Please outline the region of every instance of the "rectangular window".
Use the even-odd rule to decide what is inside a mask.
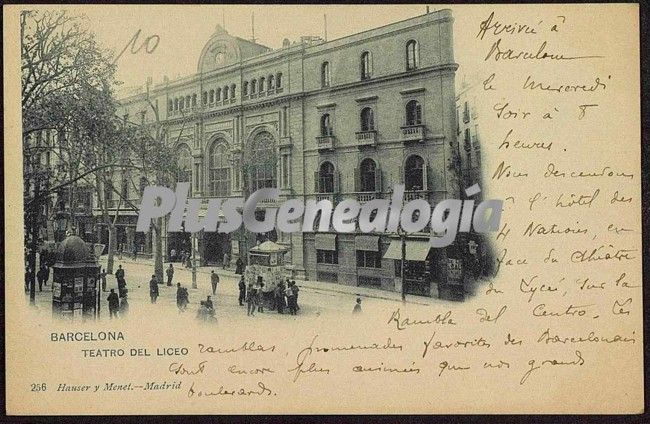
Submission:
[[[372,251],[356,250],[357,262],[357,267],[364,268],[381,268],[381,257],[378,251]]]
[[[338,251],[328,250],[323,250],[317,249],[317,263],[332,264],[338,264]]]
[[[230,192],[230,168],[216,168],[210,170],[211,188],[211,194],[219,197],[224,196],[228,196]]]

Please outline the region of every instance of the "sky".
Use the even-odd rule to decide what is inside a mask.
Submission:
[[[329,6],[313,5],[192,5],[174,6],[140,5],[99,6],[88,5],[77,8],[67,6],[76,14],[84,14],[88,19],[89,26],[103,46],[118,52],[125,48],[136,33],[141,29],[138,46],[148,38],[155,35],[159,37],[158,45],[152,53],[146,54],[143,49],[137,54],[132,54],[127,50],[118,60],[118,80],[123,81],[123,88],[143,85],[148,77],[152,77],[155,83],[163,80],[164,76],[174,79],[195,74],[200,52],[218,24],[223,25],[230,34],[246,39],[251,39],[251,17],[254,13],[255,38],[257,42],[272,48],[280,48],[285,37],[294,42],[304,35],[324,36],[324,15],[327,15],[327,39],[332,40],[420,15],[426,13],[426,5],[333,5]],[[454,13],[454,37],[456,62],[462,66],[472,57],[464,46],[469,45],[475,33],[469,27],[467,14]],[[456,9],[449,5],[440,6],[430,5],[431,12],[442,8]],[[156,43],[156,38],[151,38],[149,45],[152,49]]]

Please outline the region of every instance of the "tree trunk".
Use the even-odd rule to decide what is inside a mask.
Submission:
[[[109,237],[108,250],[108,255],[106,271],[109,274],[113,274],[114,258],[115,249],[117,241],[116,227],[111,223],[109,221],[108,226]]]
[[[154,226],[153,224],[154,238],[153,252],[154,266],[154,274],[157,282],[161,285],[164,281],[164,270],[163,257],[162,228],[162,218],[157,218]]]

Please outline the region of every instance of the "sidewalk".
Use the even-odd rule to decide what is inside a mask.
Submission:
[[[365,287],[351,286],[334,283],[309,280],[294,279],[301,289],[317,292],[330,292],[349,295],[354,297],[371,298],[401,302],[401,293],[378,289]],[[219,266],[208,266],[204,267],[197,267],[197,273],[208,274],[214,269],[219,275],[223,275],[232,278],[237,279],[240,277],[232,270],[223,268]],[[442,300],[422,296],[406,295],[406,303],[422,305],[431,305],[438,304]],[[115,258],[115,268],[118,263],[147,264],[153,265],[153,259],[138,259],[134,261],[133,258],[125,256],[121,259]],[[191,269],[183,267],[179,262],[177,267],[174,261],[175,268],[187,271],[191,271]],[[105,259],[100,262],[106,263]]]

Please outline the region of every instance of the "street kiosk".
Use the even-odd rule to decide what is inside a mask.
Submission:
[[[100,300],[98,286],[100,267],[93,251],[79,236],[69,236],[58,246],[56,261],[53,267],[53,283],[52,306],[53,315],[65,318],[97,318],[99,314]]]

